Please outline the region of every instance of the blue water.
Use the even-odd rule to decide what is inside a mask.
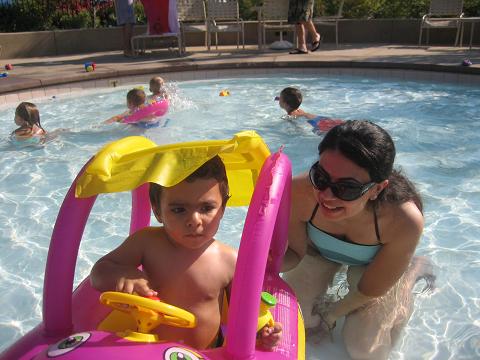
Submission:
[[[168,115],[168,127],[141,131],[118,125],[101,125],[102,121],[125,110],[125,95],[129,87],[102,90],[73,97],[58,97],[36,101],[40,109],[42,123],[47,130],[66,129],[44,147],[18,147],[9,142],[8,135],[15,127],[13,120],[14,106],[0,110],[0,278],[0,350],[11,344],[40,321],[44,268],[53,224],[66,191],[83,164],[104,144],[124,136],[141,133],[159,143],[204,139],[226,139],[243,129],[256,129],[273,151],[285,144],[285,152],[292,160],[294,173],[305,171],[316,160],[316,148],[320,139],[305,122],[291,123],[281,119],[283,113],[274,99],[285,86],[298,86],[304,94],[303,110],[313,113],[348,119],[370,119],[391,132],[397,147],[397,162],[417,185],[424,199],[426,227],[416,254],[430,257],[437,265],[436,289],[431,293],[415,296],[415,310],[399,341],[391,353],[390,359],[465,359],[480,358],[480,228],[480,89],[446,84],[406,82],[342,76],[330,77],[304,77],[293,75],[280,77],[225,79],[171,84],[173,104]],[[76,270],[76,284],[87,275],[97,259],[122,241],[128,231],[130,200],[129,193],[101,196],[94,207],[82,242]],[[227,212],[217,238],[238,247],[246,208],[231,208]],[[342,346],[338,339],[334,345],[308,345],[308,359],[341,358]],[[231,95],[226,98],[217,96],[222,89],[228,89]]]

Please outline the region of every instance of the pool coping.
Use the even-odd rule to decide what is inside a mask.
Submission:
[[[322,74],[345,74],[377,76],[377,72],[383,76],[412,79],[418,74],[421,80],[443,81],[480,86],[480,51],[443,47],[419,47],[388,45],[345,46],[338,48],[326,47],[321,51],[304,55],[291,55],[287,52],[261,51],[251,47],[244,50],[237,50],[227,46],[217,51],[207,52],[202,49],[196,49],[180,59],[173,51],[165,51],[135,58],[124,58],[120,52],[102,53],[64,57],[10,60],[18,64],[9,76],[0,80],[0,105],[83,89],[103,87],[112,87],[130,82],[135,82],[135,78],[143,80],[146,75],[157,74],[171,80],[180,80],[206,78],[211,76],[196,76],[196,72],[230,72],[238,75],[239,72],[258,74],[257,69],[272,74],[281,69],[311,69],[310,73],[317,71]],[[97,62],[97,69],[92,72],[86,72],[83,65],[86,60]],[[473,59],[473,66],[461,66],[461,61],[468,56]],[[177,76],[182,73],[190,76]],[[409,76],[404,72],[413,72]]]

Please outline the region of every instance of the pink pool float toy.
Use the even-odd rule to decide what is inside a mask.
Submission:
[[[296,297],[291,289],[279,276],[282,259],[287,247],[287,232],[290,206],[291,164],[287,156],[281,151],[271,154],[262,139],[253,131],[243,131],[228,140],[210,140],[158,146],[150,140],[140,136],[128,137],[107,145],[84,166],[68,191],[59,212],[51,238],[44,280],[42,322],[2,353],[0,359],[127,359],[190,359],[233,360],[254,359],[305,360],[305,335],[303,322]],[[193,326],[189,313],[181,309],[173,309],[154,299],[129,299],[130,294],[116,293],[101,293],[91,287],[88,276],[73,292],[75,267],[81,240],[90,212],[98,195],[102,193],[125,191],[132,191],[130,234],[150,224],[151,212],[148,194],[149,182],[179,183],[203,163],[218,154],[225,164],[232,194],[231,205],[249,205],[240,243],[224,334],[225,342],[221,347],[198,350],[178,342],[149,341],[149,334],[144,334],[140,330],[148,332],[150,324],[131,329],[123,313],[100,304],[115,300],[116,294],[125,295],[120,301],[141,301],[139,307],[167,312],[169,319],[186,326]],[[270,352],[256,346],[257,326],[274,320],[283,324],[283,336],[281,342]],[[158,180],[155,174],[167,172],[162,166],[172,163],[172,158],[183,159],[182,167],[166,179]],[[135,338],[125,336],[134,332]]]

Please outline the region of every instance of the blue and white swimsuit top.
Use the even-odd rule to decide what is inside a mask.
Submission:
[[[307,233],[316,250],[324,257],[329,260],[346,265],[365,265],[371,262],[381,247],[376,214],[374,209],[375,228],[378,244],[372,245],[367,245],[359,244],[340,239],[325,232],[313,225],[312,220],[318,209],[318,203],[307,225]]]

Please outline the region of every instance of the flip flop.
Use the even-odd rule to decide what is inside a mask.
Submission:
[[[321,38],[318,39],[320,40],[312,42],[311,47],[311,52],[314,52],[318,50],[320,46],[320,44]]]
[[[306,51],[296,48],[298,49],[295,49],[289,52],[289,54],[308,54],[308,51]]]

